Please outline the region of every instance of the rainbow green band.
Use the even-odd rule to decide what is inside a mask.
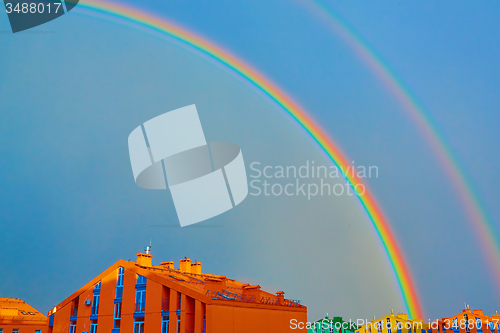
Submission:
[[[358,56],[362,61],[379,79],[399,102],[403,109],[416,125],[434,152],[456,190],[458,196],[461,201],[468,216],[471,226],[475,233],[484,252],[492,274],[499,297],[500,295],[500,238],[496,233],[493,222],[488,216],[465,173],[460,167],[452,152],[431,120],[428,112],[418,103],[416,99],[385,63],[381,59],[372,48],[367,45],[362,39],[344,23],[333,10],[325,6],[316,0],[297,0],[318,18],[323,20],[330,26],[337,36],[341,37]]]

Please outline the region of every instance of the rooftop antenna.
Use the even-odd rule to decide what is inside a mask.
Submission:
[[[391,314],[395,313],[394,312],[393,309],[390,309]]]
[[[152,241],[150,237],[150,245],[145,248],[146,255],[147,253],[148,255],[151,254]]]

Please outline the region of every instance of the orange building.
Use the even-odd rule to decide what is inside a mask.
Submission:
[[[22,300],[11,298],[0,298],[0,333],[47,333],[47,317],[39,312]]]
[[[464,308],[461,313],[451,317],[441,319],[431,324],[431,332],[434,333],[438,332],[439,333],[500,333],[500,315],[496,314],[488,316],[484,315],[482,310],[478,309],[471,310],[467,305],[465,310]]]
[[[106,332],[119,333],[227,333],[231,332],[246,333],[255,333],[300,331],[291,329],[290,321],[295,320],[301,322],[307,322],[307,309],[297,301],[286,300],[282,291],[272,294],[261,290],[260,285],[252,286],[218,275],[201,273],[201,263],[192,261],[187,258],[180,260],[180,267],[176,269],[172,261],[162,263],[158,266],[152,265],[152,258],[147,247],[146,253],[138,253],[136,263],[120,260],[84,286],[49,312],[48,333],[102,333]]]

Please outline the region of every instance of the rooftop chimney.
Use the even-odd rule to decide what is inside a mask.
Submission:
[[[225,289],[226,289],[227,283],[225,275],[221,277],[217,278],[205,278],[205,290],[213,292],[217,291],[221,291]]]
[[[283,304],[284,302],[284,298],[285,292],[283,291],[278,291],[277,293],[276,291],[277,298],[278,296],[279,304]],[[328,318],[328,313],[327,316]]]
[[[180,271],[183,273],[191,273],[191,259],[185,257],[185,258],[180,260]]]
[[[162,262],[161,261],[160,266],[167,269],[175,269],[174,267],[174,263],[173,261],[169,261],[167,262]]]
[[[137,253],[137,258],[136,263],[140,266],[147,267],[151,267],[152,265],[152,255],[148,253],[149,254],[141,253]]]
[[[202,263],[194,261],[196,262],[192,263],[191,264],[191,273],[194,274],[201,274],[202,272],[202,268],[201,270]]]
[[[261,289],[260,285],[246,285],[242,287],[243,291],[243,295],[244,295],[247,297],[253,297],[256,302],[260,302],[261,297]]]

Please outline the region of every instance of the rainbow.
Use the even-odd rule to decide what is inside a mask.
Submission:
[[[133,7],[110,1],[85,0],[80,1],[74,12],[108,19],[122,23],[133,23],[134,27],[144,29],[165,35],[180,42],[185,46],[198,51],[219,63],[230,69],[274,101],[302,127],[312,138],[333,163],[341,170],[348,170],[349,163],[345,156],[338,147],[320,126],[294,101],[283,92],[277,85],[253,68],[224,49],[186,29],[167,20]],[[403,254],[391,230],[389,223],[365,184],[354,174],[344,173],[344,176],[354,190],[358,186],[366,188],[364,195],[356,195],[359,200],[369,219],[373,225],[388,257],[399,285],[401,294],[409,315],[414,318],[422,318],[422,308],[408,267]]]
[[[371,47],[344,22],[339,17],[332,9],[323,5],[317,0],[298,0],[302,5],[330,26],[337,35],[341,37],[375,75],[384,83],[387,88],[398,101],[409,116],[414,122],[423,135],[444,168],[457,192],[459,198],[463,204],[475,233],[490,265],[490,269],[495,279],[497,291],[500,296],[500,245],[493,224],[480,204],[478,197],[457,161],[451,150],[443,140],[424,108],[420,105],[416,99]]]

